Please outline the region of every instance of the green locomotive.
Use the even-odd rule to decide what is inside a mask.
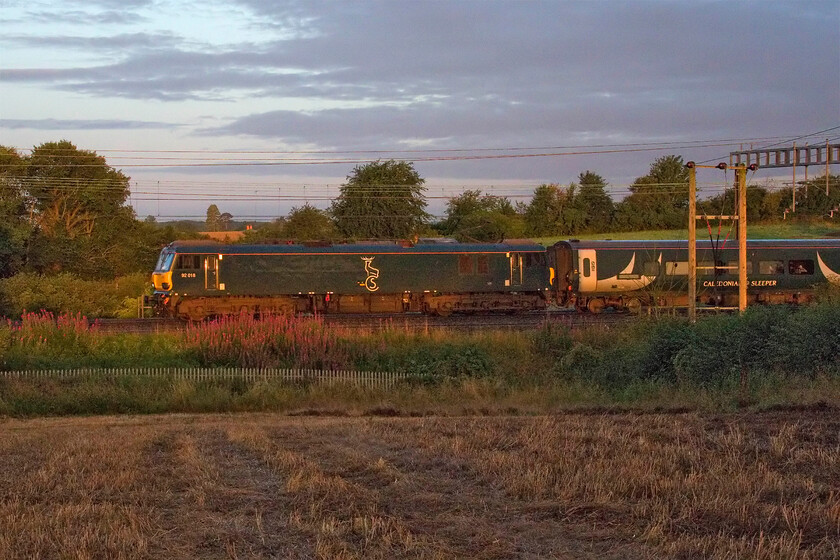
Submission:
[[[533,243],[475,244],[432,242],[415,244],[400,242],[357,244],[289,244],[225,245],[205,241],[191,242],[179,241],[163,249],[153,276],[155,305],[158,313],[197,321],[206,317],[235,313],[384,313],[421,312],[440,315],[462,312],[496,311],[507,312],[545,308],[549,295],[549,272],[546,266],[544,247]]]

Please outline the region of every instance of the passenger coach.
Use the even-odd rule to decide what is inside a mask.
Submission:
[[[688,242],[684,240],[662,241],[572,241],[561,241],[548,249],[548,263],[556,272],[551,286],[559,303],[598,313],[609,306],[619,310],[639,311],[643,306],[687,306]],[[816,286],[828,283],[840,285],[840,239],[808,239],[804,240],[749,240],[747,247],[748,298],[750,303],[805,303],[812,300]],[[714,244],[709,241],[697,241],[698,303],[715,306],[738,306],[738,243]]]

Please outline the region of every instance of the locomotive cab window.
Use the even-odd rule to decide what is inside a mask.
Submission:
[[[788,272],[792,275],[814,275],[814,260],[791,260],[788,264]]]
[[[156,271],[170,271],[175,255],[174,253],[162,253],[160,257],[156,267]]]
[[[177,269],[186,270],[197,270],[202,267],[200,255],[190,255],[180,254],[178,258],[176,266]]]

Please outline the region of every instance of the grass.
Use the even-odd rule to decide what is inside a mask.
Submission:
[[[608,412],[696,411],[709,413],[742,410],[759,410],[788,406],[840,406],[840,371],[809,378],[802,376],[752,375],[746,388],[741,387],[737,375],[732,375],[727,382],[708,387],[692,383],[675,383],[652,380],[638,380],[611,387],[584,380],[540,380],[528,383],[515,383],[492,378],[451,380],[432,385],[405,383],[389,389],[360,387],[349,385],[309,385],[274,382],[246,383],[238,380],[197,382],[159,378],[124,377],[108,378],[95,376],[73,379],[0,379],[0,416],[37,417],[77,415],[239,412],[269,412],[293,415],[299,414],[353,416],[379,415],[404,416],[502,415],[507,414],[533,415],[598,410]]]
[[[748,237],[752,239],[776,239],[840,237],[840,223],[824,222],[777,222],[766,224],[748,224]],[[538,238],[534,240],[546,246],[552,245],[558,241],[573,238],[583,240],[600,240],[604,239],[621,240],[655,240],[688,239],[688,229],[677,230],[662,230],[581,234]],[[705,227],[698,222],[698,238],[703,239],[707,234]],[[729,230],[728,226],[724,226],[720,237],[724,237]],[[737,227],[732,230],[730,238],[735,239],[737,235]],[[717,236],[717,224],[713,222],[713,231]]]
[[[590,558],[836,558],[840,533],[840,493],[838,489],[840,426],[836,407],[743,414],[569,414],[531,417],[295,418],[261,415],[161,416],[0,421],[0,558],[62,557],[72,550],[73,557],[172,558],[468,558],[489,559],[559,557]]]

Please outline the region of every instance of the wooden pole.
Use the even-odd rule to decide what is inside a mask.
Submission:
[[[696,321],[696,299],[697,279],[696,245],[697,241],[696,232],[696,168],[692,165],[689,169],[689,196],[688,201],[689,205],[688,228],[688,315],[689,319],[692,323]]]
[[[792,200],[792,212],[795,213],[796,211],[796,172],[797,154],[796,145],[797,144],[793,143],[792,162],[792,175],[793,179]]]
[[[739,202],[738,219],[739,259],[739,310],[742,314],[747,308],[747,216],[746,167],[742,165],[735,170],[738,177],[738,198]]]

